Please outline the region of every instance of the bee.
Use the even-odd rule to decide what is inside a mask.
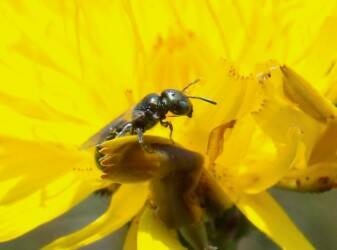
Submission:
[[[143,134],[148,130],[152,128],[159,123],[170,130],[170,138],[172,142],[173,127],[172,122],[165,120],[169,111],[175,116],[186,116],[190,118],[192,117],[193,110],[193,106],[190,99],[198,99],[214,105],[218,104],[214,101],[203,97],[193,96],[188,96],[185,92],[190,86],[200,81],[196,79],[181,90],[171,89],[167,89],[161,92],[161,94],[152,93],[147,95],[129,111],[124,113],[109,123],[86,141],[82,146],[81,149],[85,149],[94,146],[99,146],[102,142],[129,134],[132,135],[137,135],[139,143],[144,147],[144,143]]]

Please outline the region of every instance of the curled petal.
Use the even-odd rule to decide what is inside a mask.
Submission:
[[[102,143],[99,147],[97,159],[99,165],[105,173],[104,178],[110,179],[116,182],[124,183],[133,182],[140,182],[150,180],[154,178],[162,177],[174,171],[178,172],[191,171],[197,167],[199,168],[203,162],[203,157],[198,153],[186,149],[177,144],[173,144],[171,140],[162,137],[146,135],[144,138],[145,145],[141,146],[136,136],[126,136],[118,138]]]
[[[220,140],[212,140],[214,145],[210,148],[212,155],[219,155],[215,165],[211,162],[212,169],[215,174],[217,179],[224,185],[231,183],[232,189],[240,190],[246,192],[254,193],[262,191],[276,183],[283,177],[292,166],[301,148],[301,138],[299,129],[295,127],[289,127],[287,123],[276,128],[269,119],[268,110],[261,120],[262,130],[257,126],[256,121],[250,115],[236,122],[235,127],[226,130],[224,135],[220,136]],[[223,141],[223,152],[221,153],[221,141]],[[262,111],[254,116],[262,116]],[[270,114],[274,114],[274,110],[270,110]],[[272,140],[267,136],[272,135]],[[212,133],[215,139],[216,133]]]
[[[244,191],[248,193],[258,193],[271,187],[287,174],[288,170],[291,169],[295,162],[296,156],[300,151],[300,146],[299,133],[298,129],[294,128],[287,132],[289,133],[285,136],[289,139],[286,143],[278,145],[276,156],[272,159],[260,159],[254,162],[241,174],[239,178],[242,182],[247,184],[244,188]]]
[[[290,68],[286,66],[283,66],[280,68],[283,74],[284,91],[288,98],[297,104],[298,104],[301,109],[312,117],[322,122],[325,122],[329,119],[335,119],[337,116],[337,111],[335,107],[329,101],[319,94],[317,90],[316,90],[302,77]]]
[[[154,151],[150,153],[151,148],[148,152],[143,149],[135,136],[127,136],[125,137],[117,138],[113,140],[104,142],[100,147],[98,152],[97,161],[100,167],[105,173],[104,177],[120,183],[133,182],[140,182],[145,181],[160,175],[163,168],[162,164],[166,159],[165,155],[159,153]],[[158,143],[162,142],[169,145],[169,141],[159,137],[152,137],[146,136],[144,139],[146,144],[150,147],[151,143]]]
[[[286,175],[288,170],[293,167],[300,168],[306,168],[312,151],[317,140],[324,126],[324,125],[305,113],[300,111],[297,108],[282,100],[279,95],[278,97],[266,99],[264,104],[260,111],[254,113],[253,116],[264,137],[268,137],[271,141],[269,143],[275,150],[272,154],[268,153],[272,158],[266,158],[266,152],[262,152],[249,155],[247,161],[250,166],[244,173],[260,173],[266,178],[259,178],[256,175],[257,183],[261,180],[266,184],[261,185],[261,189],[256,189],[256,191],[262,191],[262,187],[266,188],[271,185],[279,181],[282,177]],[[259,149],[263,148],[258,139],[254,148]],[[273,84],[273,75],[269,83]]]
[[[222,152],[223,151],[224,139],[224,135],[226,131],[227,130],[232,129],[235,125],[236,121],[234,119],[229,122],[221,125],[217,127],[212,130],[209,136],[207,148],[207,154],[211,163],[215,163],[214,162]]]

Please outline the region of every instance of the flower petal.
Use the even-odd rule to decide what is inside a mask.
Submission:
[[[64,213],[95,190],[105,185],[100,178],[101,173],[94,167],[93,157],[86,152],[81,152],[69,149],[56,144],[21,140],[0,136],[0,157],[1,161],[0,166],[0,227],[1,233],[0,240],[5,241],[21,235],[26,232]]]
[[[174,231],[170,230],[160,221],[158,217],[156,217],[153,210],[145,209],[140,219],[140,223],[138,229],[137,246],[137,250],[147,250],[151,249],[162,250],[172,250],[170,249],[178,250],[182,250],[186,249],[180,243],[177,238],[177,236]]]
[[[43,250],[54,249],[76,249],[82,247],[100,239],[108,235],[122,226],[130,220],[143,206],[148,194],[148,188],[147,184],[123,184],[120,188],[113,196],[109,207],[103,215],[84,228],[74,233],[61,238],[44,247]]]
[[[46,142],[65,145],[69,145],[77,147],[93,132],[93,127],[82,124],[75,124],[66,120],[58,121],[35,119],[11,110],[7,107],[0,105],[0,111],[2,115],[0,118],[0,136],[4,136],[24,140]],[[27,108],[35,108],[32,106],[27,106]]]
[[[253,193],[257,193],[262,191],[276,183],[286,174],[293,164],[302,147],[301,138],[299,131],[296,127],[279,127],[264,121],[263,128],[267,127],[270,131],[265,132],[257,126],[255,121],[250,115],[238,120],[233,128],[226,130],[222,138],[224,142],[223,150],[217,159],[214,168],[217,179],[221,181],[222,185],[226,187],[226,183],[231,183],[232,189],[240,190],[246,192]],[[272,134],[272,140],[267,136]],[[278,133],[283,132],[283,137]],[[280,136],[277,139],[275,135]],[[216,145],[218,148],[222,145]],[[215,143],[221,143],[220,141]]]
[[[242,195],[238,201],[237,206],[256,227],[263,232],[273,240],[283,249],[294,250],[292,249],[310,250],[314,248],[293,223],[282,209],[276,202],[268,193],[264,192],[259,194],[251,195]]]
[[[36,1],[32,2],[24,0],[19,2],[1,1],[0,8],[4,31],[9,37],[0,41],[0,53],[1,57],[0,68],[1,77],[0,96],[14,97],[22,102],[16,103],[12,101],[3,104],[18,111],[55,119],[63,119],[68,118],[94,125],[97,129],[114,117],[128,109],[128,102],[125,96],[126,87],[124,82],[128,82],[128,88],[132,91],[135,87],[134,75],[129,73],[133,66],[134,52],[131,28],[125,14],[121,3],[110,4],[106,3],[102,4],[81,3],[74,1],[64,1],[50,2]],[[23,103],[30,103],[32,107],[24,107]],[[5,102],[9,98],[1,98],[0,103]],[[112,24],[107,28],[106,23]],[[120,60],[114,60],[117,56]],[[117,34],[118,39],[114,39]]]
[[[226,62],[222,64],[212,67],[214,71],[208,73],[205,83],[201,84],[198,88],[192,95],[205,96],[218,102],[217,106],[210,105],[206,103],[194,101],[193,105],[194,111],[192,119],[185,121],[183,119],[174,121],[175,127],[180,127],[174,132],[174,136],[186,146],[196,151],[206,153],[206,144],[212,129],[230,121],[242,118],[251,112],[259,109],[262,101],[262,95],[260,87],[253,77],[243,77],[230,63]],[[198,136],[189,136],[195,134]]]
[[[337,109],[326,99],[322,96],[302,77],[290,68],[286,66],[283,66],[280,68],[284,76],[283,78],[284,88],[285,93],[289,99],[298,104],[301,109],[308,114],[314,118],[320,121],[324,122],[328,119],[332,119],[337,117]]]
[[[101,180],[101,173],[95,166],[94,160],[91,154],[87,152],[82,152],[72,149],[65,148],[59,145],[48,143],[19,140],[0,136],[0,156],[1,160],[0,167],[0,196],[1,206],[13,202],[30,195],[43,187],[48,188],[48,185],[62,176],[72,173],[74,179],[85,182],[92,181],[96,182]],[[13,185],[7,185],[10,181]]]
[[[299,130],[295,128],[289,130],[287,134],[288,141],[282,145],[278,145],[276,155],[272,159],[268,159],[265,154],[257,155],[257,158],[252,161],[251,164],[247,161],[247,168],[239,174],[239,181],[246,184],[244,191],[248,193],[258,193],[269,188],[279,181],[283,177],[287,174],[288,170],[292,167],[295,161],[296,157],[299,152],[300,148],[300,139]]]
[[[90,194],[100,186],[85,183],[72,173],[71,172],[59,177],[55,180],[51,181],[48,185],[37,190],[30,194],[27,194],[25,197],[14,202],[4,204],[0,204],[0,241],[6,241],[17,237],[27,232],[44,223],[53,219],[67,211]],[[1,187],[7,183],[1,183]],[[27,186],[23,187],[29,189],[29,186]],[[21,181],[19,179],[15,181]]]
[[[335,161],[331,163],[323,163],[312,165],[306,169],[293,169],[276,185],[279,187],[285,188],[300,192],[323,192],[337,187],[337,165]]]
[[[138,216],[133,219],[133,220],[130,227],[129,228],[125,241],[123,246],[123,250],[137,250],[137,235],[139,222],[139,218]]]
[[[331,139],[337,137],[337,120],[329,120],[323,132],[320,136],[316,141],[310,156],[310,158],[308,161],[309,165],[314,164],[319,162],[323,162],[332,161],[336,162],[337,158],[336,154],[337,150],[337,142],[335,139]]]

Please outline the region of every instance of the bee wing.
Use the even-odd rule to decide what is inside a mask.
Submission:
[[[110,122],[102,128],[96,133],[87,140],[81,145],[80,149],[88,149],[88,148],[96,146],[101,143],[104,142],[114,129],[122,127],[131,120],[132,112],[133,108],[126,112],[125,112]]]

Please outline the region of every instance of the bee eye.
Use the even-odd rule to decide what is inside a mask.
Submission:
[[[184,115],[190,112],[191,107],[190,106],[187,102],[183,101],[179,101],[175,107],[174,112],[176,114],[180,115]]]
[[[184,101],[179,101],[179,107],[183,110],[184,110],[188,109],[188,105],[189,107],[188,103],[187,103]]]

